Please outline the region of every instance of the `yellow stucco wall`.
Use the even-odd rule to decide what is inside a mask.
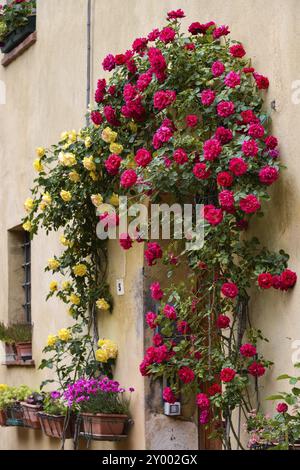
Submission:
[[[280,138],[282,161],[289,166],[274,190],[274,198],[268,208],[268,216],[261,224],[260,232],[265,243],[272,248],[283,248],[291,254],[291,267],[300,273],[300,260],[298,254],[300,194],[298,156],[298,131],[300,124],[300,106],[292,103],[292,82],[300,78],[299,54],[300,50],[300,1],[294,0],[176,0],[93,0],[93,57],[92,80],[93,86],[101,75],[101,61],[108,52],[116,53],[128,49],[135,37],[143,36],[155,27],[162,25],[165,12],[170,9],[183,8],[187,13],[186,25],[193,21],[205,22],[212,19],[221,24],[229,24],[233,38],[242,41],[256,68],[270,78],[271,84],[265,104],[270,111],[270,101],[276,100],[277,111],[273,113],[273,131]],[[35,146],[46,146],[57,141],[61,131],[84,126],[86,73],[86,0],[40,0],[38,8],[38,42],[7,68],[0,67],[0,79],[6,83],[6,105],[0,105],[0,199],[1,203],[0,230],[0,293],[0,319],[7,320],[7,230],[19,224],[23,214],[23,204],[33,177],[32,163]],[[100,334],[118,341],[120,353],[115,375],[127,386],[132,385],[137,389],[133,403],[134,426],[130,440],[126,444],[129,448],[142,449],[145,445],[144,406],[144,382],[138,371],[138,364],[142,358],[143,338],[141,291],[143,257],[141,244],[125,256],[114,241],[110,243],[110,276],[114,293],[116,279],[126,274],[126,296],[116,298],[114,315],[100,320]],[[271,341],[265,348],[265,353],[277,364],[262,382],[265,387],[263,394],[274,390],[274,378],[281,372],[294,372],[291,359],[291,341],[300,339],[300,327],[298,307],[300,284],[289,294],[270,292],[255,296],[250,313]],[[63,306],[53,299],[46,304],[44,300],[48,289],[49,277],[43,270],[48,258],[59,249],[57,236],[40,236],[33,242],[32,261],[32,315],[35,326],[33,343],[35,361],[39,363],[43,346],[49,333],[55,332],[70,321]],[[0,429],[0,449],[27,448],[59,448],[59,443],[42,437],[40,433],[10,429]],[[44,373],[23,368],[13,369],[0,368],[0,381],[16,385],[26,382],[36,386],[46,377]]]

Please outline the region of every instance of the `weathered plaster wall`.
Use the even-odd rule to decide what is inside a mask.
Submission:
[[[300,78],[299,54],[300,50],[300,2],[296,0],[195,0],[112,0],[108,3],[103,0],[93,0],[93,85],[101,74],[101,61],[108,52],[116,53],[128,49],[135,37],[143,36],[154,27],[162,25],[165,11],[182,7],[188,16],[183,24],[198,20],[205,22],[212,19],[221,24],[229,24],[233,37],[243,42],[257,69],[271,78],[271,85],[265,103],[269,111],[271,101],[276,100],[277,111],[272,113],[274,133],[280,138],[282,159],[289,167],[274,190],[274,198],[268,208],[268,217],[261,224],[260,233],[270,248],[283,248],[291,253],[291,266],[300,273],[299,246],[299,203],[298,132],[300,121],[300,105],[292,104],[292,82]],[[38,42],[6,69],[0,67],[0,80],[5,81],[7,92],[7,105],[0,105],[0,153],[1,157],[0,176],[1,185],[0,248],[1,264],[0,319],[6,320],[8,291],[7,258],[7,230],[19,224],[23,214],[23,204],[33,177],[32,163],[35,146],[54,143],[63,130],[81,127],[84,123],[86,74],[86,0],[44,0],[38,3]],[[136,386],[137,392],[133,404],[135,424],[128,446],[136,449],[145,447],[144,416],[144,381],[140,378],[137,367],[142,356],[143,332],[141,311],[142,255],[142,246],[127,254],[126,269],[126,297],[117,298],[113,317],[100,320],[101,335],[111,337],[119,343],[120,351],[116,374],[126,385]],[[251,306],[252,315],[271,340],[264,350],[276,365],[264,381],[263,395],[274,389],[274,378],[281,372],[293,372],[291,343],[300,338],[298,303],[300,284],[290,294],[270,293],[255,296]],[[34,353],[37,364],[41,358],[41,350],[49,333],[55,332],[69,321],[64,308],[55,300],[45,303],[44,299],[48,288],[49,277],[42,272],[48,258],[60,248],[56,236],[46,237],[41,235],[34,241],[32,258],[33,288]],[[0,430],[0,448],[58,448],[59,444],[32,431]],[[15,384],[27,382],[37,386],[46,375],[40,372],[22,369],[9,370],[0,367],[0,381]],[[112,242],[110,274],[112,289],[124,263],[123,254]]]

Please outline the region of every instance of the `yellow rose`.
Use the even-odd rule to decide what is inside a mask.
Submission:
[[[45,211],[48,206],[47,205],[45,202],[41,202],[39,205],[39,209],[42,211]]]
[[[23,226],[22,226],[25,231],[30,232],[31,232],[32,228],[32,225],[30,221],[28,221],[24,223]]]
[[[87,271],[87,266],[83,264],[78,264],[72,268],[74,275],[80,277],[84,277],[86,275]]]
[[[75,155],[69,152],[69,153],[60,152],[58,159],[61,164],[67,167],[71,167],[76,164],[76,159]]]
[[[61,341],[62,341],[66,342],[70,340],[72,336],[69,330],[67,329],[61,329],[60,331],[59,329],[58,336]]]
[[[63,246],[67,247],[69,246],[69,242],[66,237],[62,235],[60,238],[60,242]]]
[[[34,200],[30,198],[27,198],[24,204],[24,207],[27,212],[31,212],[33,210],[34,206]]]
[[[94,181],[98,181],[99,179],[99,175],[98,175],[93,171],[91,171],[90,174],[91,179]]]
[[[45,148],[41,147],[39,147],[36,149],[36,153],[39,158],[42,158],[45,154],[46,152]]]
[[[48,266],[50,270],[56,271],[60,266],[60,262],[57,260],[53,258],[52,258],[48,260]]]
[[[89,156],[91,157],[85,157],[83,160],[83,165],[85,168],[86,169],[90,171],[95,171],[96,169],[96,165],[95,165],[93,156]]]
[[[8,390],[9,386],[8,388],[8,385],[4,384],[0,384],[0,393],[5,391]]]
[[[99,340],[98,344],[99,350],[98,349],[99,353],[98,355],[107,358],[106,360],[111,359],[116,359],[116,358],[118,354],[118,348],[116,343],[111,340],[107,339],[102,339],[104,340]],[[105,361],[100,361],[103,362],[107,362]]]
[[[47,345],[48,347],[52,347],[56,344],[57,340],[57,337],[53,335],[49,335],[47,341]]]
[[[42,201],[47,205],[50,205],[52,203],[52,199],[51,195],[47,192],[45,193],[44,193],[42,197]]]
[[[51,281],[49,287],[50,291],[53,292],[57,291],[58,289],[58,282],[56,281]]]
[[[105,363],[107,362],[109,358],[107,352],[104,350],[100,349],[95,352],[96,361],[97,360],[99,362]]]
[[[60,195],[64,202],[70,202],[72,198],[72,194],[68,191],[62,190],[60,193]]]
[[[62,142],[63,141],[64,141],[68,139],[69,133],[65,131],[66,132],[62,132],[60,137]]]
[[[85,146],[86,148],[90,148],[92,145],[92,141],[91,137],[87,137],[85,140]]]
[[[108,127],[104,129],[101,136],[104,142],[108,143],[112,143],[116,141],[118,134],[115,132],[109,127]]]
[[[111,143],[110,148],[110,152],[113,154],[119,155],[121,154],[123,150],[123,146],[120,144],[115,143]]]
[[[73,130],[68,133],[68,138],[71,143],[73,143],[77,141],[77,134],[75,130]]]
[[[71,286],[71,285],[69,281],[64,281],[62,284],[62,289],[64,290],[68,290]]]
[[[40,159],[36,159],[33,164],[34,169],[38,172],[40,173],[41,172],[45,169],[44,168],[42,164]]]
[[[69,298],[69,302],[73,304],[74,305],[79,305],[81,300],[80,298],[81,297],[74,294],[71,294]]]
[[[79,182],[80,180],[80,176],[77,171],[73,171],[69,173],[69,179],[73,182]]]
[[[95,194],[91,196],[91,200],[93,204],[95,207],[99,207],[103,202],[103,198],[101,194]]]
[[[119,196],[117,194],[113,193],[109,200],[110,204],[116,207],[119,206]]]
[[[110,304],[103,298],[101,299],[99,299],[96,303],[97,308],[100,310],[108,311],[110,308]]]

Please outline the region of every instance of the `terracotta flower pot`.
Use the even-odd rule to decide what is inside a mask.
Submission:
[[[12,344],[7,344],[6,342],[5,347],[5,360],[8,362],[14,362],[16,359],[16,350],[14,345]]]
[[[128,419],[128,415],[108,414],[98,414],[82,413],[81,416],[83,420],[83,427],[84,433],[97,437],[100,436],[113,436],[120,435],[124,434],[125,425]]]
[[[23,360],[24,361],[33,359],[32,358],[32,343],[30,342],[27,342],[23,343],[16,343],[17,355],[19,360]]]
[[[38,412],[38,418],[40,422],[41,427],[45,435],[49,437],[61,439],[63,438],[65,423],[65,416],[59,416],[49,415],[44,413]],[[66,429],[64,438],[69,439],[73,438],[74,434],[74,420],[72,416]]]
[[[4,427],[5,425],[6,427],[6,414],[4,410],[0,410],[0,426]]]
[[[30,427],[34,429],[41,429],[41,426],[40,421],[38,416],[38,412],[41,411],[42,407],[41,405],[30,405],[22,401],[21,405],[23,409],[23,419],[24,425]]]

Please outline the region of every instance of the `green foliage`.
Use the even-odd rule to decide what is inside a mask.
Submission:
[[[27,0],[21,3],[11,2],[4,5],[0,12],[0,40],[5,40],[6,36],[17,28],[25,25],[28,21],[28,17],[35,14],[36,10],[36,0]]]

